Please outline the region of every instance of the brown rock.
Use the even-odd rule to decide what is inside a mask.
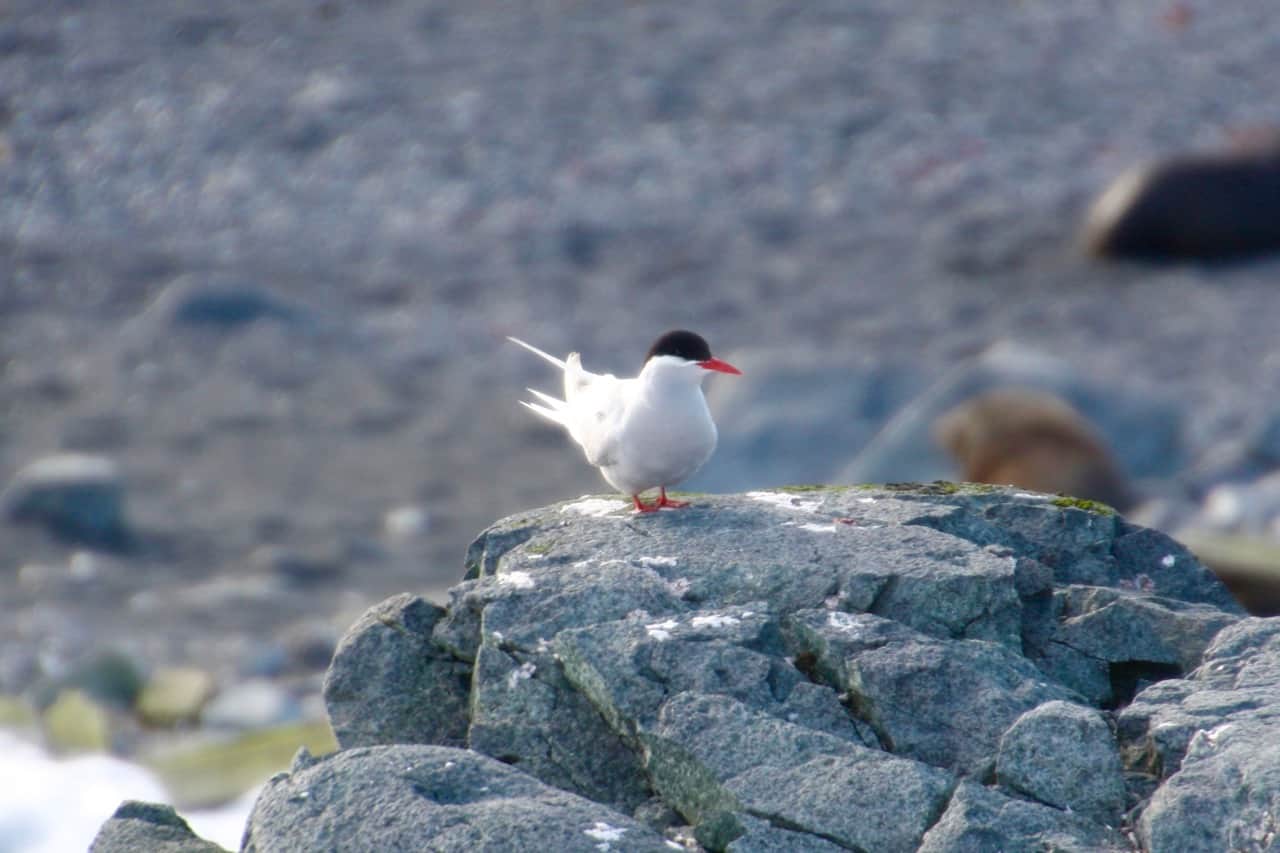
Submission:
[[[934,425],[935,438],[959,463],[966,481],[1016,486],[1040,492],[1059,493],[1103,502],[1122,510],[1134,504],[1133,492],[1102,438],[1072,406],[1052,394],[1024,389],[1002,389],[984,393],[949,410]]]

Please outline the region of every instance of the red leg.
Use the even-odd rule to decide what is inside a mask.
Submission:
[[[686,501],[675,501],[668,498],[665,491],[665,487],[660,488],[660,497],[655,507],[669,507],[676,508],[685,507],[690,504]]]
[[[659,503],[655,503],[651,505],[643,503],[640,499],[639,495],[634,495],[632,496],[636,512],[641,513],[657,512],[662,504]]]

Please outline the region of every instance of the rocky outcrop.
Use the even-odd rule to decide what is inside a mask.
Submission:
[[[247,827],[244,850],[395,849],[410,842],[440,850],[555,849],[559,850],[870,851],[1266,849],[1274,840],[1280,754],[1257,745],[1280,742],[1280,625],[1244,617],[1218,581],[1180,545],[1093,504],[1006,489],[936,484],[896,488],[808,488],[697,498],[689,509],[637,517],[620,499],[585,498],[506,518],[483,533],[468,552],[468,574],[443,608],[406,593],[373,608],[342,638],[326,679],[326,700],[341,752],[317,760],[305,754],[264,789]]]

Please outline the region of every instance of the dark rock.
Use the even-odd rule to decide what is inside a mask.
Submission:
[[[1144,848],[1154,851],[1273,850],[1280,838],[1276,820],[1280,787],[1280,619],[1246,619],[1222,631],[1205,654],[1202,664],[1185,679],[1160,682],[1144,691],[1119,715],[1119,730],[1129,765],[1146,770],[1164,780],[1144,808],[1137,829]]]
[[[157,297],[148,310],[152,315],[179,326],[230,330],[260,321],[274,321],[287,324],[301,322],[306,315],[303,309],[263,288],[224,281],[204,281],[182,280],[168,288]]]
[[[917,853],[985,853],[997,850],[1011,853],[1053,850],[1057,853],[1098,853],[1102,851],[1128,851],[1133,848],[1119,833],[1079,815],[1008,796],[970,781],[960,784],[941,819],[927,832]]]
[[[435,743],[454,746],[465,745],[471,666],[455,658],[432,641],[432,631],[445,612],[421,598],[403,593],[369,609],[345,634],[338,645],[324,682],[324,699],[334,733],[342,748],[389,743]]]
[[[116,651],[104,651],[93,655],[75,664],[69,672],[43,686],[40,691],[42,700],[51,701],[55,693],[63,689],[78,689],[96,699],[118,708],[128,708],[133,705],[147,681],[138,664],[132,657]]]
[[[1207,605],[1195,605],[1142,593],[1071,585],[1055,591],[1053,628],[1045,641],[1027,650],[1042,670],[1099,706],[1113,707],[1127,703],[1144,684],[1187,673],[1199,663],[1204,651],[1219,631],[1239,618]]]
[[[67,453],[44,457],[21,469],[0,494],[0,509],[5,517],[15,521],[41,524],[56,535],[78,543],[110,549],[127,547],[135,539],[125,515],[125,485],[116,463],[107,457]]]
[[[221,846],[199,838],[171,806],[128,800],[121,804],[96,835],[90,848],[90,853],[137,853],[142,850],[157,853],[227,853]]]
[[[1001,785],[1042,803],[1082,815],[1104,825],[1117,826],[1125,803],[1125,789],[1119,752],[1111,728],[1097,710],[1066,702],[1050,701],[1023,714],[1001,737],[996,764],[997,779]]]
[[[668,851],[661,836],[631,818],[600,805],[546,785],[510,767],[475,752],[425,745],[393,745],[346,750],[319,760],[306,761],[269,782],[253,808],[243,843],[243,853],[325,849],[471,851],[551,850],[562,851]]]
[[[293,586],[304,587],[330,582],[344,571],[344,567],[340,560],[330,555],[314,554],[275,545],[265,545],[254,550],[249,558],[250,565],[259,572],[277,577]]]
[[[1256,716],[1272,717],[1280,706],[1280,619],[1244,619],[1220,632],[1205,653],[1199,666],[1185,678],[1164,680],[1145,689],[1118,716],[1120,739],[1130,751],[1130,765],[1139,748],[1147,765],[1166,778],[1178,771],[1190,742],[1198,733],[1231,723],[1242,723]]]
[[[1134,169],[1115,180],[1099,197],[1088,213],[1081,238],[1087,252],[1102,257],[1156,260],[1230,258],[1280,250],[1280,145],[1271,145],[1255,150],[1177,157]]]

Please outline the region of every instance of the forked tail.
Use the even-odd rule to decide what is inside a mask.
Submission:
[[[558,367],[562,370],[566,367],[565,361],[561,360],[530,344],[513,336],[507,336],[508,340],[526,349]]]

